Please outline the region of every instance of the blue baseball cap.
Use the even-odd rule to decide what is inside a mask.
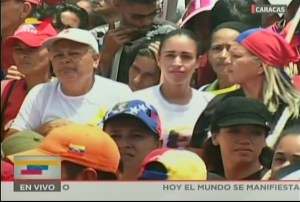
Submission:
[[[131,100],[131,101],[119,103],[112,108],[111,110],[107,112],[105,117],[103,121],[104,126],[108,121],[120,116],[125,116],[123,115],[134,117],[140,120],[153,132],[158,135],[160,140],[162,138],[162,134],[161,123],[160,118],[156,109],[151,105],[143,101],[139,100]]]

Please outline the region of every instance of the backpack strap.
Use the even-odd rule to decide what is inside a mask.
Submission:
[[[291,111],[290,111],[289,107],[286,107],[280,117],[274,129],[272,134],[268,136],[266,141],[268,146],[272,148],[273,148],[278,139],[278,138],[285,127],[285,126],[291,115]]]

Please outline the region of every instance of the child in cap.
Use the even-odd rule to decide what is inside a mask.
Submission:
[[[43,155],[60,156],[62,160],[61,167],[62,165],[62,174],[61,178],[64,180],[117,180],[119,171],[120,161],[120,154],[117,146],[110,136],[103,132],[99,127],[93,126],[72,124],[74,125],[65,126],[52,130],[45,138],[43,142],[35,149],[9,156],[6,157],[14,163],[14,156],[31,156],[33,155],[38,156]]]
[[[213,115],[211,122],[211,129],[212,137],[208,140],[206,144],[211,143],[210,147],[205,147],[203,156],[209,171],[224,175],[225,178],[229,180],[259,180],[265,172],[264,166],[260,160],[263,150],[266,146],[266,138],[269,132],[270,128],[269,124],[271,115],[270,113],[264,104],[254,99],[242,97],[231,97],[219,103]]]
[[[161,137],[161,125],[158,113],[154,107],[140,100],[133,100],[126,102],[117,104],[112,110],[107,113],[103,123],[103,130],[109,134],[114,140],[118,146],[121,154],[122,161],[124,165],[124,172],[122,178],[124,180],[136,180],[140,171],[143,160],[148,153],[155,149],[160,148],[162,144]]]
[[[31,23],[28,22],[19,27],[19,28],[14,35],[6,39],[4,43],[4,50],[12,55],[14,62],[18,69],[25,77],[20,80],[6,80],[1,82],[2,109],[3,117],[1,117],[1,133],[9,129],[10,125],[17,115],[26,96],[30,89],[39,84],[47,82],[52,79],[51,69],[51,65],[49,61],[49,53],[47,48],[42,46],[44,41],[56,35],[56,31],[52,26],[50,22],[46,21],[42,22],[38,21],[31,21]]]
[[[202,159],[196,154],[192,152],[185,150],[173,149],[166,148],[162,149],[158,149],[151,152],[144,160],[142,169],[139,178],[141,180],[207,180],[207,173],[206,166]]]

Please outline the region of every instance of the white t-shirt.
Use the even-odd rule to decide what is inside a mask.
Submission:
[[[79,124],[86,124],[95,118],[101,109],[110,109],[116,104],[127,100],[132,96],[132,92],[128,86],[96,75],[95,77],[95,81],[91,90],[83,96],[67,96],[62,92],[60,83],[58,80],[51,82],[37,85],[29,92],[24,101],[18,114],[11,127],[12,128],[20,131],[30,129],[28,130],[33,130],[50,121],[61,119],[67,119]]]
[[[164,146],[166,146],[169,134],[171,130],[178,132],[183,135],[191,136],[196,122],[199,116],[203,111],[206,107],[208,103],[214,96],[214,94],[207,92],[200,92],[194,89],[193,88],[192,94],[193,92],[192,98],[188,104],[184,105],[173,104],[168,102],[162,95],[160,91],[160,84],[146,89],[134,92],[133,95],[136,99],[140,99],[145,101],[152,105],[156,108],[161,119],[162,125]]]

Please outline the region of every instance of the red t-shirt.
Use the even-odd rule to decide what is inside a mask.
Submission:
[[[1,105],[5,108],[1,110],[5,110],[4,115],[2,119],[2,124],[4,124],[4,130],[7,130],[10,126],[12,122],[15,118],[16,117],[25,98],[27,94],[26,85],[26,83],[24,79],[16,81],[17,80],[5,80],[1,82]],[[6,99],[7,101],[6,108],[4,105]],[[10,91],[11,91],[10,96],[8,96],[9,92]]]
[[[217,79],[216,74],[212,68],[209,62],[208,56],[208,52],[201,57],[200,64],[199,68],[196,71],[197,78],[196,81],[196,87],[197,89],[204,85],[211,83]]]

